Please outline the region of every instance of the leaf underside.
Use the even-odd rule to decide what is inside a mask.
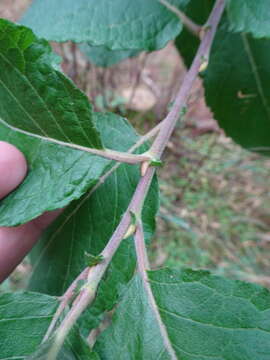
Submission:
[[[87,97],[62,73],[56,69],[55,59],[56,55],[52,53],[50,46],[46,41],[37,38],[30,29],[12,23],[6,20],[0,19],[0,118],[11,126],[30,133],[45,137],[89,147],[102,148],[102,144],[98,133],[93,123],[93,113]]]
[[[8,293],[0,295],[0,350],[0,359],[22,359],[34,351],[41,341],[49,325],[53,315],[58,305],[57,299],[43,294],[27,293]]]
[[[164,269],[148,272],[148,279],[155,302],[149,301],[149,294],[140,276],[136,275],[122,291],[122,298],[113,316],[112,325],[97,338],[94,350],[96,354],[90,350],[75,328],[66,342],[58,358],[62,360],[85,360],[101,358],[105,360],[152,359],[168,360],[172,358],[169,354],[156,315],[157,310],[167,334],[168,340],[174,351],[177,359],[186,360],[204,359],[209,360],[268,360],[270,355],[270,292],[260,286],[226,279],[211,275],[208,271],[179,270]],[[23,293],[8,293],[0,296],[0,314],[1,328],[0,359],[11,359],[20,360],[35,352],[29,359],[42,359],[50,347],[50,341],[38,348],[58,304],[57,299],[50,296],[28,292]]]
[[[67,287],[74,279],[88,264],[89,260],[87,254],[98,255],[104,247],[118,224],[129,203],[140,177],[139,166],[122,164],[90,197],[86,195],[81,199],[71,204],[47,231],[40,242],[36,247],[32,255],[33,263],[33,274],[30,283],[30,289],[55,295],[61,295]],[[108,271],[99,288],[97,299],[91,311],[96,316],[106,310],[110,310],[117,302],[121,287],[129,281],[133,275],[136,261],[132,237],[123,241],[112,262]],[[104,114],[98,114],[97,126],[104,137],[105,146],[112,145],[119,150],[125,150],[133,145],[138,139],[137,135],[128,123],[118,116],[111,114],[106,115],[107,121],[104,121]],[[145,236],[149,240],[155,228],[155,217],[158,207],[158,190],[156,178],[154,180],[143,211],[143,220]]]
[[[79,198],[90,188],[95,184],[103,173],[110,166],[111,161],[91,154],[54,144],[13,131],[4,125],[0,123],[0,140],[6,141],[14,145],[24,153],[28,163],[28,175],[20,186],[7,197],[0,201],[0,226],[16,226],[27,222],[40,215],[46,211],[50,211],[67,206],[71,201]]]
[[[269,291],[258,286],[238,281],[226,280],[220,277],[212,276],[209,272],[186,270],[181,271],[165,269],[164,270],[152,271],[148,275],[156,306],[168,335],[169,341],[175,352],[177,359],[186,360],[268,360],[270,356],[270,295]],[[172,359],[164,343],[164,339],[161,335],[160,328],[155,316],[154,311],[141,279],[138,275],[130,282],[114,315],[112,324],[98,339],[94,349],[102,359],[113,359],[126,360],[130,359],[167,360]]]
[[[105,0],[101,0],[97,2],[81,0],[74,1],[70,0],[35,0],[26,12],[21,21],[24,25],[31,27],[38,35],[47,39],[61,42],[69,40],[76,42],[88,42],[94,46],[105,46],[109,49],[116,50],[146,50],[151,51],[164,47],[168,41],[176,37],[183,27],[175,14],[162,5],[156,0],[138,0],[134,1],[126,0],[117,0],[111,1]],[[175,5],[185,7],[189,0],[175,0],[170,2]],[[39,16],[45,13],[46,17]]]
[[[48,360],[47,355],[51,345],[51,341],[41,346],[40,345],[59,303],[56,298],[44,294],[29,292],[23,292],[21,293],[8,293],[0,295],[0,335],[1,339],[0,344],[0,360]],[[68,337],[56,360],[98,360],[98,356],[92,352],[86,342],[81,336],[77,328],[75,328]]]
[[[96,183],[110,163],[108,160],[86,153],[51,143],[47,138],[94,147],[101,148],[102,144],[100,136],[95,126],[94,114],[86,96],[68,79],[61,73],[55,69],[55,57],[46,41],[37,39],[30,29],[0,19],[0,140],[8,141],[18,147],[27,157],[29,174],[21,186],[5,199],[1,200],[0,215],[0,226],[12,226],[24,223],[38,216],[44,212],[61,208],[69,204],[72,200],[80,198],[87,190]],[[37,138],[31,135],[42,136],[46,139]]]

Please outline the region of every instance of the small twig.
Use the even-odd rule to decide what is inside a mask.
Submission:
[[[156,84],[151,78],[148,74],[144,73],[142,73],[141,78],[142,82],[146,85],[155,97],[156,99],[160,97],[161,93],[160,89],[156,86]]]
[[[185,108],[190,92],[200,70],[202,64],[208,56],[216,30],[225,6],[225,0],[217,0],[215,5],[210,15],[205,27],[207,29],[203,39],[202,40],[196,55],[190,68],[185,77],[176,97],[173,107],[164,120],[161,129],[152,146],[150,152],[154,158],[159,158],[163,152],[173,131],[181,113]]]
[[[47,331],[43,340],[43,342],[47,340],[51,334],[54,329],[57,322],[61,314],[73,296],[76,286],[79,280],[88,278],[89,267],[84,269],[68,288],[63,296],[60,304]],[[130,153],[135,150],[148,140],[157,134],[160,129],[162,123],[160,123],[146,134],[141,137],[128,151]],[[118,163],[113,166],[106,174],[101,177],[99,181],[91,190],[86,197],[88,198],[95,192],[100,185],[105,182],[105,180],[122,164]],[[78,297],[77,297],[74,302],[73,306],[75,306],[75,301],[78,303]],[[77,207],[75,210],[77,211]],[[105,251],[106,247],[104,250]]]
[[[133,85],[132,91],[128,102],[127,104],[127,108],[130,108],[132,105],[133,100],[141,80],[143,72],[145,68],[148,57],[148,55],[146,52],[144,55],[143,53],[143,57],[142,61],[140,61],[139,65],[139,69],[137,69],[137,73],[136,75],[135,82]]]
[[[84,69],[83,70],[81,77],[82,90],[83,90],[86,95],[90,97],[90,91],[88,89],[88,80],[89,74],[91,70],[91,66],[90,62],[87,62]]]
[[[44,248],[36,262],[35,267],[34,265],[33,272],[34,272],[38,264],[40,259],[43,255],[49,245],[55,238],[65,225],[71,218],[92,195],[106,180],[113,172],[117,170],[121,163],[117,163],[102,176],[99,179],[97,183],[88,193],[71,213],[67,216],[65,220],[61,225],[54,233],[52,237]],[[147,133],[139,138],[139,140],[126,152],[131,153],[133,152],[137,149],[148,140],[157,135],[162,125],[162,121],[160,123]]]
[[[42,343],[46,341],[50,336],[54,329],[56,324],[62,313],[74,295],[79,280],[86,280],[88,275],[89,269],[87,266],[81,273],[72,283],[69,287],[65,293],[61,298],[61,300],[56,312],[44,337]]]
[[[80,301],[76,305],[72,307],[66,318],[64,320],[55,334],[55,338],[52,346],[49,351],[46,360],[52,360],[56,359],[59,352],[61,348],[64,343],[66,337],[74,324],[77,320],[81,314],[86,308],[91,300],[93,300],[95,296],[95,291],[91,292],[89,288],[89,291],[85,291],[80,294]]]
[[[130,212],[137,213],[141,212],[144,201],[149,189],[153,176],[155,172],[155,168],[152,167],[148,169],[146,176],[142,177],[136,189],[129,206],[112,236],[101,254],[104,259],[103,261],[90,269],[88,276],[87,283],[81,292],[75,300],[76,304],[71,309],[55,333],[55,340],[49,353],[47,359],[51,360],[55,359],[64,342],[65,339],[70,330],[87,306],[91,304],[95,298],[97,288],[114,255],[126,233],[130,224],[131,219]]]
[[[160,0],[158,1],[162,4],[172,12],[175,13],[183,24],[191,33],[200,38],[201,31],[203,27],[195,23],[186,15],[179,9],[165,0]]]
[[[75,83],[77,84],[78,78],[78,65],[77,52],[77,48],[76,44],[72,42],[71,45],[70,49],[72,56],[72,65],[71,76],[70,76]]]
[[[162,122],[161,122],[157,125],[147,133],[145,135],[141,136],[139,140],[129,149],[127,153],[131,153],[137,149],[146,142],[152,138],[157,135],[161,128],[162,124]],[[90,196],[96,191],[99,186],[103,184],[106,180],[121,164],[122,163],[117,163],[109,170],[102,176],[100,178],[96,185],[91,189],[88,195]]]

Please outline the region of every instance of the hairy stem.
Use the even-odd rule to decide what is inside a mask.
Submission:
[[[83,205],[89,198],[106,180],[113,172],[117,170],[120,165],[121,167],[121,163],[116,163],[112,168],[107,171],[104,175],[100,177],[99,181],[97,183],[79,203],[75,209],[67,216],[65,220],[54,233],[52,237],[48,242],[48,245],[52,242],[59,233],[65,225],[71,218]],[[127,153],[131,153],[137,149],[146,142],[157,135],[162,125],[162,122],[161,122],[148,132],[140,137],[136,143],[127,151]],[[44,251],[46,251],[47,247],[45,246],[38,259],[37,260],[36,264],[38,264],[40,259],[43,255]],[[35,271],[35,267],[34,265],[33,271]]]
[[[131,222],[131,212],[135,214],[140,219],[141,212],[152,180],[155,173],[155,168],[151,165],[146,171],[145,175],[141,177],[130,203],[115,231],[101,254],[105,260],[90,269],[88,276],[87,284],[75,301],[74,305],[56,332],[56,336],[55,349],[60,349],[66,336],[83,311],[94,300],[97,287],[127,231]],[[158,158],[162,155],[179,117],[181,109],[185,106],[193,84],[199,72],[203,60],[209,53],[216,30],[225,6],[225,0],[217,0],[208,20],[207,25],[207,30],[202,40],[196,56],[190,69],[185,76],[183,83],[177,94],[173,107],[167,116],[163,121],[158,134],[150,150],[151,154]],[[139,226],[136,231],[136,243],[139,270],[142,275],[147,283],[146,272],[148,266],[148,262],[144,243],[143,232],[140,221]],[[150,302],[154,301],[150,286],[146,288],[148,293]],[[174,352],[169,343],[166,344],[167,349],[174,360]],[[161,331],[166,331],[162,327],[160,323]],[[164,340],[167,333],[163,333]],[[155,309],[154,303],[152,304]]]
[[[185,108],[190,92],[200,70],[201,65],[204,63],[206,58],[208,58],[209,53],[217,27],[225,6],[225,0],[217,0],[215,5],[210,15],[205,27],[206,31],[192,64],[184,79],[183,83],[179,90],[172,108],[164,120],[162,127],[150,150],[151,154],[156,158],[159,158],[163,152],[174,129],[182,110]]]
[[[130,204],[129,209],[126,211],[122,219],[108,243],[101,254],[104,258],[102,262],[91,268],[85,268],[70,286],[63,296],[62,301],[56,312],[43,341],[47,340],[52,332],[61,314],[71,298],[78,280],[87,278],[87,283],[80,294],[76,298],[71,309],[57,330],[55,340],[47,358],[51,360],[55,359],[64,342],[66,336],[83,311],[91,304],[95,297],[96,289],[105,272],[111,261],[114,254],[118,248],[127,231],[130,224],[130,211],[136,212],[141,210],[142,204],[140,200],[140,192],[142,187],[145,188],[145,194],[147,194],[154,172],[154,168],[152,168],[153,174],[148,177],[140,180],[141,185],[140,190],[138,185]],[[159,132],[161,123],[139,139],[137,143],[129,149],[129,153],[133,151]],[[89,196],[105,181],[107,177],[111,175],[121,164],[115,164],[105,175],[89,193]],[[92,284],[96,284],[95,288]]]
[[[209,31],[205,34],[192,65],[186,76],[182,85],[178,93],[172,109],[165,119],[162,127],[150,150],[154,157],[160,157],[164,150],[175,126],[181,110],[185,105],[193,83],[197,76],[201,66],[201,62],[209,53],[213,39],[225,5],[225,0],[217,0],[214,8],[209,18],[207,25],[209,25]],[[137,223],[137,229],[135,235],[135,246],[137,257],[138,271],[148,298],[149,304],[154,314],[163,340],[164,346],[170,356],[170,359],[177,360],[176,354],[173,348],[166,329],[160,315],[150,284],[148,277],[147,270],[149,270],[149,263],[145,243],[141,219],[139,219]]]
[[[65,308],[71,300],[74,295],[79,280],[86,280],[88,275],[89,270],[88,266],[80,273],[78,277],[74,280],[65,293],[61,298],[61,300],[56,312],[44,337],[42,342],[44,342],[49,338],[55,327],[57,323],[57,322]]]
[[[150,269],[150,267],[147,253],[145,243],[143,228],[142,221],[141,219],[138,219],[137,224],[136,232],[134,237],[136,253],[137,255],[137,260],[138,270],[142,277],[146,276],[145,275],[145,271]]]
[[[112,236],[101,254],[105,260],[90,269],[88,276],[87,283],[83,288],[82,292],[77,296],[78,302],[75,298],[76,305],[75,303],[57,330],[56,333],[55,343],[57,343],[56,349],[60,349],[63,344],[65,338],[71,328],[88,305],[91,304],[95,297],[97,287],[109,265],[114,255],[126,233],[130,224],[131,218],[130,212],[136,213],[140,213],[144,202],[144,200],[150,186],[155,170],[153,167],[148,169],[146,176],[142,177],[136,189],[129,206]]]

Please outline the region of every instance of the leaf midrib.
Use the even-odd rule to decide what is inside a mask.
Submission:
[[[43,105],[60,132],[69,143],[72,143],[71,139],[68,136],[63,130],[59,123],[43,98],[41,97],[36,89],[32,84],[28,77],[24,75],[21,71],[12,64],[7,57],[0,53],[0,55],[11,67],[16,73],[18,73],[31,88]],[[11,96],[18,105],[29,118],[32,122],[45,136],[49,138],[49,136],[43,128],[39,125],[28,111],[24,107],[19,100],[0,78],[1,83]],[[79,120],[77,112],[73,109],[72,113],[76,118],[76,123],[78,123],[81,130],[84,135],[86,140],[92,145],[92,142],[87,135],[84,128],[83,128],[80,120]],[[64,82],[65,81],[61,81],[62,86],[64,87],[67,94],[69,95],[69,92]],[[52,69],[56,74],[58,76],[57,72]]]
[[[159,314],[159,309],[152,291],[150,284],[150,279],[149,279],[146,271],[143,271],[145,272],[139,275],[143,284],[145,290],[149,305],[150,306],[155,317],[160,331],[160,334],[163,340],[164,346],[170,356],[172,360],[179,360],[176,355],[175,351],[169,337],[166,326],[163,322],[160,313]]]
[[[66,134],[65,134],[55,118],[53,114],[46,103],[40,96],[37,91],[27,77],[18,70],[1,52],[0,55],[15,71],[16,72],[29,84],[31,88],[45,107],[53,120],[60,131],[68,141],[68,142],[72,142],[71,141]],[[37,126],[42,132],[45,136],[49,137],[47,133],[39,125],[35,120],[28,112],[25,108],[17,98],[8,87],[4,84],[2,80],[0,81],[12,96],[17,104],[21,107],[31,120],[35,126]]]

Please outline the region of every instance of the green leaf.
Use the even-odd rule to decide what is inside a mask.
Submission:
[[[13,192],[7,197],[0,201],[0,226],[15,226],[29,221],[38,216],[46,211],[53,210],[67,206],[72,200],[79,199],[89,188],[93,187],[103,173],[110,166],[111,161],[91,154],[54,144],[19,133],[12,130],[0,123],[0,140],[8,141],[16,146],[23,152],[27,159],[29,171],[27,176],[23,183]],[[99,117],[98,122],[102,122],[111,130],[110,123],[104,118]]]
[[[96,191],[71,204],[48,230],[34,251],[33,274],[30,286],[32,290],[61,295],[74,278],[89,264],[85,255],[85,251],[97,256],[106,244],[119,222],[129,203],[140,177],[139,166],[122,164]],[[97,303],[98,309],[108,308],[116,303],[118,295],[118,284],[125,283],[132,277],[135,265],[135,258],[133,241],[129,238],[123,241],[121,246],[114,258],[106,278],[99,289],[100,297]],[[97,125],[100,131],[104,135],[103,139],[106,146],[112,146],[116,149],[124,151],[131,147],[139,138],[130,125],[120,117],[112,114],[107,114],[107,122],[98,121],[106,115],[98,114]],[[158,205],[158,192],[156,179],[154,180],[143,213],[144,230],[148,240],[154,231],[155,223],[155,216]],[[141,150],[146,149],[144,146]]]
[[[105,46],[110,49],[115,50],[155,50],[164,47],[168,41],[176,37],[182,28],[177,16],[162,5],[156,0],[138,0],[134,1],[126,0],[116,0],[112,1],[104,0],[97,1],[71,0],[35,0],[22,19],[22,23],[32,28],[38,35],[47,39],[61,42],[69,40],[76,42],[88,42],[94,46]],[[170,0],[171,4],[185,7],[189,0]],[[46,13],[46,17],[41,15]]]
[[[230,27],[233,31],[240,32],[246,32],[251,33],[255,38],[270,37],[270,24],[269,20],[270,8],[270,2],[267,0],[236,0],[227,0],[227,9],[228,17],[230,21]]]
[[[12,127],[44,137],[95,148],[103,148],[98,132],[94,126],[92,110],[87,97],[63,74],[55,69],[55,57],[47,41],[36,38],[30,29],[13,24],[6,20],[0,19],[0,118]]]
[[[40,345],[55,312],[59,304],[57,298],[38,293],[27,292],[21,293],[8,293],[0,295],[0,335],[1,339],[0,346],[0,360],[21,360],[25,359],[48,360],[47,355],[52,343],[52,339],[46,342],[40,346]],[[57,359],[60,360],[99,360],[98,355],[92,352],[84,339],[80,335],[77,327],[75,327],[68,337]]]
[[[87,342],[80,334],[79,328],[75,325],[70,333],[67,338],[64,344],[59,352],[57,356],[57,360],[100,360],[98,354],[92,352]],[[39,346],[35,352],[29,357],[27,357],[27,360],[56,360],[51,356],[50,351],[54,344],[54,336]]]
[[[214,42],[204,83],[205,84],[207,104],[211,107],[215,117],[228,136],[232,137],[236,142],[250,150],[255,150],[264,152],[269,154],[270,146],[270,94],[269,90],[270,82],[270,73],[269,69],[270,55],[270,41],[265,39],[254,39],[249,35],[232,33],[228,31],[228,26],[225,23],[218,32]]]
[[[83,54],[87,57],[90,62],[97,66],[104,67],[110,67],[117,64],[122,61],[128,58],[130,58],[138,55],[140,51],[134,50],[110,50],[108,49],[104,46],[92,46],[87,43],[84,43],[79,45],[79,47]]]
[[[0,351],[0,359],[3,360],[9,359],[20,360],[31,354],[41,342],[49,325],[53,315],[58,305],[58,300],[53,297],[41,294],[26,292],[22,293],[8,293],[0,295]]]
[[[148,275],[154,301],[152,302],[140,277],[136,276],[125,290],[120,304],[115,311],[112,324],[98,339],[94,349],[103,360],[112,359],[141,359],[154,360],[158,359],[205,360],[268,360],[270,356],[270,295],[269,291],[258,286],[238,281],[227,280],[220,277],[212,276],[209,272],[203,271],[184,270],[182,271],[166,269],[157,271],[151,271]],[[173,348],[174,355],[169,355],[168,348]]]
[[[181,33],[176,37],[175,41],[175,45],[177,49],[182,57],[187,67],[191,67],[190,66],[196,54],[200,41],[198,37],[194,35],[188,30],[184,27]],[[187,6],[185,10],[185,14],[197,24],[204,25],[210,13],[213,6],[214,2],[213,0],[201,0],[199,1],[195,0],[191,0]]]

